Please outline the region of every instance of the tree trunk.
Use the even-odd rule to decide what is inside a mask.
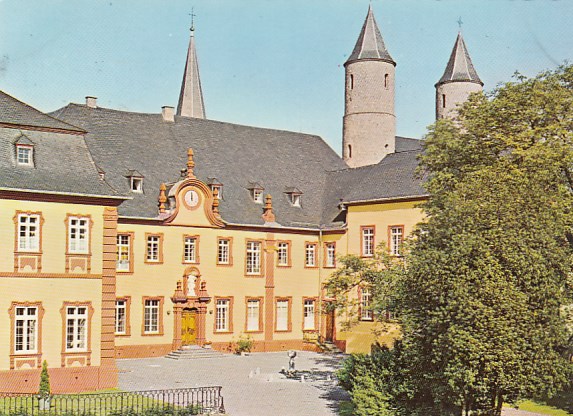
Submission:
[[[495,416],[501,416],[501,414],[503,403],[503,395],[501,391],[499,391],[497,395],[497,404]]]

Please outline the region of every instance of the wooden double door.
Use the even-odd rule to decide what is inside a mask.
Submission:
[[[196,344],[196,338],[197,334],[196,321],[197,309],[184,309],[182,313],[182,323],[181,328],[182,334],[182,345],[191,345]]]

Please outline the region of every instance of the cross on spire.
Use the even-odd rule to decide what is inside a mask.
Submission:
[[[459,27],[460,32],[463,24],[463,22],[461,16],[460,16],[457,22]]]
[[[191,26],[190,30],[193,31],[195,30],[194,25],[194,16],[195,18],[196,14],[194,14],[194,8],[193,6],[190,14],[189,14],[191,17]]]

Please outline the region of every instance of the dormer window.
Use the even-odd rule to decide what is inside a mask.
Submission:
[[[14,143],[15,147],[15,157],[17,165],[24,166],[34,166],[34,153],[33,155],[34,148],[34,144],[28,137],[23,134],[21,134]]]
[[[261,189],[253,189],[252,193],[253,197],[253,201],[256,203],[262,204],[263,202],[263,190]]]
[[[33,147],[31,146],[17,145],[17,161],[18,165],[34,166],[33,165]]]
[[[216,189],[218,194],[218,199],[222,199],[223,197],[223,184],[216,178],[206,178],[208,179],[206,183],[208,184],[213,195],[215,192]]]
[[[131,182],[130,180],[131,187],[131,191],[134,192],[139,193],[143,193],[143,178],[139,177],[131,177]]]
[[[264,202],[264,188],[260,183],[256,182],[250,182],[248,188],[246,188],[250,190],[253,201],[254,202],[259,204],[263,204]]]
[[[302,192],[296,188],[292,187],[289,188],[288,187],[285,193],[286,193],[290,202],[291,206],[296,207],[301,207],[301,198]]]
[[[143,187],[143,183],[144,177],[142,174],[135,170],[128,170],[126,175],[125,175],[129,180],[129,184],[131,192],[136,193],[142,193],[144,192]]]

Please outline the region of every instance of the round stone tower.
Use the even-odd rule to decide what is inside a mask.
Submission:
[[[446,118],[453,118],[456,114],[456,107],[467,100],[469,95],[474,92],[482,91],[483,83],[480,79],[473,65],[461,33],[459,32],[449,60],[443,75],[435,86],[436,90],[436,119]]]
[[[387,154],[395,152],[395,141],[396,125],[394,105],[395,95],[395,68],[396,64],[386,49],[383,39],[374,17],[370,6],[359,37],[352,53],[344,65],[346,77],[345,86],[345,114],[343,120],[343,158],[350,167],[357,167],[379,163]]]

